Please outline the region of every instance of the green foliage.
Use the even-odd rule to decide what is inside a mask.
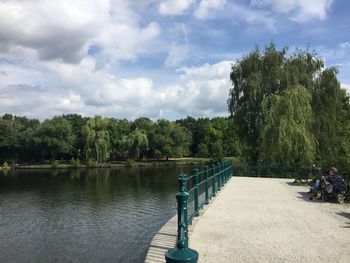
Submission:
[[[4,114],[0,119],[0,161],[9,160],[26,160],[30,158],[35,158],[37,150],[34,145],[31,144],[31,139],[33,132],[39,124],[39,120],[30,120],[25,117],[21,117],[13,116],[10,114]]]
[[[176,123],[171,122],[163,119],[157,121],[154,135],[156,139],[154,142],[154,153],[157,158],[165,157],[167,159],[170,157],[181,157],[185,156],[189,154],[189,147],[191,143],[191,135],[189,131],[184,127]]]
[[[71,165],[78,167],[80,164],[75,163],[79,159],[92,160],[100,164],[108,160],[121,160],[147,158],[162,158],[192,156],[238,155],[240,151],[240,144],[236,130],[231,128],[232,118],[218,117],[211,120],[207,118],[200,118],[196,119],[191,117],[173,122],[165,120],[154,122],[147,118],[138,118],[132,122],[125,119],[105,118],[98,116],[91,118],[86,118],[76,114],[63,115],[48,119],[41,123],[39,121],[5,114],[0,120],[0,157],[0,161],[9,160],[17,161],[65,160],[71,160]]]
[[[72,148],[70,155],[80,158],[79,154],[83,151],[84,147],[84,140],[82,130],[83,132],[82,126],[83,128],[89,118],[87,118],[77,114],[69,114],[65,115],[62,115],[62,118],[68,121],[70,124],[72,128],[72,133],[73,137]]]
[[[264,161],[275,163],[296,163],[306,165],[310,165],[315,161],[316,146],[316,142],[315,138],[311,132],[312,110],[311,103],[311,96],[310,92],[301,86],[295,86],[283,92],[279,95],[271,95],[265,98],[262,103],[263,114],[261,120],[263,123],[260,135],[261,143],[261,156]]]
[[[59,163],[58,162],[57,160],[53,160],[51,164],[51,167],[55,169],[58,168]]]
[[[95,167],[99,166],[98,165],[95,160],[92,159],[88,159],[87,162],[87,166],[91,168]]]
[[[284,69],[286,50],[277,51],[274,44],[271,44],[265,48],[265,53],[261,54],[258,48],[232,65],[230,77],[234,87],[230,91],[228,102],[230,112],[233,116],[236,123],[239,123],[237,131],[240,138],[249,150],[249,159],[257,160],[259,157],[258,142],[260,134],[260,127],[257,119],[262,113],[262,103],[263,99],[271,94],[284,90],[287,87],[288,77]]]
[[[45,120],[44,122],[39,125],[37,129],[33,132],[31,140],[32,143],[40,153],[41,156],[46,159],[55,159],[59,157],[63,157],[67,155],[72,151],[73,147],[74,136],[72,133],[72,129],[70,123],[62,117],[53,117],[55,118]]]
[[[88,120],[85,125],[83,129],[83,134],[85,146],[85,153],[86,159],[95,159],[99,163],[106,161],[109,157],[110,151],[110,138],[109,133],[107,129],[108,120],[103,118],[100,116],[96,116]]]
[[[338,145],[341,131],[344,126],[347,126],[349,119],[344,119],[344,114],[346,114],[346,109],[348,102],[346,102],[346,93],[340,89],[340,85],[336,77],[337,70],[331,68],[323,71],[318,78],[314,90],[313,102],[314,116],[313,130],[318,142],[318,147],[320,159],[326,159],[334,161],[340,157],[336,152],[340,145]]]
[[[200,157],[205,157],[203,158],[209,157],[209,151],[207,145],[208,144],[202,143],[198,145],[198,151],[197,156]]]
[[[218,160],[220,160],[220,162],[223,158],[224,157],[222,143],[221,145],[220,141],[215,141],[217,142],[212,143],[210,149],[210,155],[213,159]]]
[[[195,156],[200,157],[205,156],[212,157],[217,154],[218,151],[220,155],[232,156],[241,154],[241,149],[240,142],[235,128],[231,128],[234,124],[232,118],[222,117],[217,117],[210,120],[209,118],[200,118],[196,119],[192,117],[187,117],[186,119],[182,119],[177,121],[176,122],[185,127],[191,132],[192,136],[192,142],[190,146],[190,151],[194,157]],[[222,148],[218,150],[217,144],[221,144]]]
[[[78,168],[80,167],[80,159],[79,158],[75,159],[73,156],[70,162],[70,163],[73,167]]]
[[[258,48],[232,65],[230,77],[233,85],[227,102],[233,121],[232,128],[237,130],[238,138],[235,142],[239,142],[235,147],[247,160],[256,161],[261,159],[279,162],[297,162],[309,164],[316,159],[331,159],[333,163],[341,158],[343,154],[347,155],[346,147],[349,137],[341,128],[348,126],[349,118],[345,118],[347,105],[345,93],[340,88],[336,75],[337,71],[333,68],[325,68],[323,61],[316,53],[308,50],[298,50],[287,57],[286,49],[276,50],[276,46],[272,43],[266,46],[262,54]]]
[[[106,128],[109,134],[110,138],[110,157],[112,160],[119,159],[127,159],[131,148],[131,140],[129,137],[129,135],[131,131],[131,124],[128,120],[124,119],[118,120],[119,119],[109,118],[111,119],[107,119],[107,126]]]
[[[126,163],[125,164],[126,167],[135,167],[136,166],[136,162],[135,161],[131,159],[127,159]]]
[[[6,170],[10,169],[10,167],[7,162],[8,161],[5,161],[2,166],[3,171],[4,170]]]
[[[145,131],[137,129],[133,131],[130,135],[131,149],[130,149],[134,158],[139,159],[140,157],[140,153],[144,151],[147,151],[148,145],[148,139],[146,134]]]

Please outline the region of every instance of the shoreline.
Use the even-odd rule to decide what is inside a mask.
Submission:
[[[208,158],[181,158],[175,159],[169,158],[169,161],[135,161],[131,160],[130,162],[126,161],[127,162],[113,163],[90,164],[73,164],[66,162],[59,163],[53,164],[49,163],[29,164],[18,164],[10,166],[6,169],[1,169],[4,168],[0,166],[0,170],[13,170],[20,169],[18,170],[31,169],[46,169],[50,170],[61,169],[85,169],[94,168],[92,169],[99,168],[138,168],[159,167],[185,165],[204,165],[211,160]]]
[[[174,166],[176,166],[176,164],[156,164],[152,163],[146,164],[142,163],[140,164],[136,164],[131,166],[130,165],[122,164],[103,164],[90,166],[88,165],[81,165],[77,166],[71,165],[58,165],[54,167],[51,165],[44,165],[46,164],[40,165],[21,165],[15,166],[11,169],[16,169],[20,170],[25,169],[86,169],[107,168],[134,168],[153,167]]]

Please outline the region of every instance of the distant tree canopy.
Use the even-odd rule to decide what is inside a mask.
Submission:
[[[232,65],[230,76],[233,86],[230,91],[228,101],[229,110],[236,126],[238,137],[241,142],[242,152],[247,159],[253,161],[262,160],[280,163],[284,162],[302,164],[310,164],[318,160],[327,160],[334,163],[341,158],[340,150],[349,157],[349,140],[348,133],[343,130],[349,126],[349,100],[347,94],[341,88],[336,76],[337,72],[336,68],[326,68],[321,58],[317,57],[317,54],[308,50],[298,50],[291,55],[287,56],[287,49],[277,50],[276,46],[272,43],[266,46],[262,54],[258,48]]]
[[[106,161],[149,158],[162,158],[190,156],[220,158],[224,156],[237,155],[237,137],[232,129],[232,119],[226,117],[208,118],[195,118],[189,117],[174,122],[162,119],[155,121],[143,117],[130,121],[125,119],[105,118],[101,116],[85,117],[75,114],[63,115],[40,121],[5,114],[0,119],[0,162],[7,161],[12,162],[29,162],[58,159],[62,160],[79,159],[92,160],[100,163]]]

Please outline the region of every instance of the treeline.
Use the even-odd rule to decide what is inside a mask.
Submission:
[[[273,42],[265,47],[264,53],[257,49],[233,63],[230,77],[233,85],[229,95],[228,105],[236,126],[243,156],[248,160],[253,161],[259,160],[272,163],[289,163],[303,165],[310,165],[314,163],[344,167],[350,165],[350,113],[349,96],[341,87],[337,77],[337,68],[327,68],[322,59],[314,52],[300,49],[288,56],[287,49],[277,50]]]
[[[223,117],[211,118],[201,118],[197,119],[189,117],[174,122],[162,119],[153,121],[148,118],[140,118],[130,121],[125,119],[105,118],[100,116],[90,117],[82,117],[81,115],[73,114],[58,116],[43,121],[5,114],[0,119],[0,162],[6,161],[10,163],[35,162],[46,160],[69,160],[74,159],[101,162],[131,159],[167,159],[171,157],[182,157],[186,156],[203,157],[210,157],[220,159],[225,155],[233,155],[238,151],[237,142],[231,127],[232,119]]]

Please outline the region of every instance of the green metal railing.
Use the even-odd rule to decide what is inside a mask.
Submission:
[[[296,165],[284,164],[274,164],[259,162],[256,163],[238,164],[235,167],[234,176],[260,177],[277,178],[292,178],[306,180],[312,173],[312,169],[309,167],[304,167]]]
[[[205,166],[203,170],[194,169],[193,174],[189,176],[182,172],[179,178],[179,191],[176,195],[178,206],[178,231],[176,248],[170,250],[165,254],[166,262],[170,263],[181,262],[194,263],[198,261],[198,253],[188,247],[188,225],[191,224],[194,218],[199,216],[200,209],[202,209],[204,205],[209,203],[210,199],[216,195],[233,174],[233,165],[231,161],[227,161],[220,163],[211,165],[211,167]]]

